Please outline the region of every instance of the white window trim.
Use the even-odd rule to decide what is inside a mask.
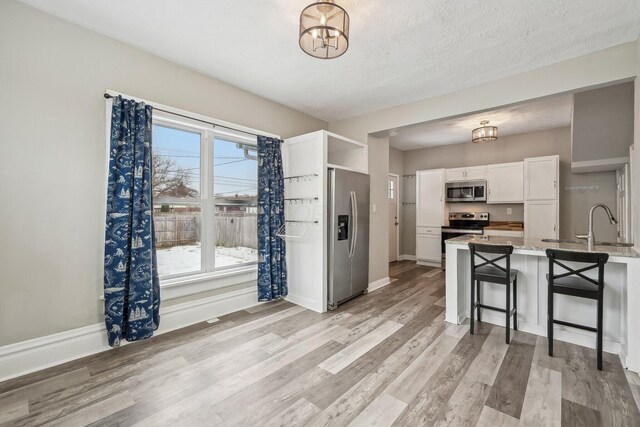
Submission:
[[[246,283],[257,281],[257,262],[243,264],[237,267],[233,266],[223,267],[206,272],[201,266],[201,271],[178,275],[166,276],[160,279],[160,285],[163,300],[169,300],[195,294]],[[125,98],[135,100],[169,112],[169,114],[154,111],[154,121],[164,122],[171,127],[183,127],[192,131],[195,127],[201,130],[206,134],[210,132],[212,136],[219,135],[222,139],[241,142],[248,145],[257,145],[257,141],[241,132],[246,132],[281,139],[278,135],[184,110],[110,90],[104,91],[113,96],[120,95]],[[213,145],[201,140],[201,195],[206,190],[204,186],[211,187],[208,177],[204,177],[208,172],[208,168],[203,168],[203,162],[208,161],[213,165]],[[106,160],[109,156],[112,99],[106,99]],[[238,130],[238,134],[229,130],[198,122],[198,120],[214,123]],[[211,266],[215,257],[215,250],[207,249],[203,246],[203,253],[210,252],[202,258],[211,259]],[[182,116],[177,120],[172,117],[170,112],[195,119],[192,122]],[[106,200],[106,184],[109,172],[107,163],[105,167],[105,191],[104,200]],[[176,199],[176,203],[185,203],[189,200]],[[206,200],[200,199],[194,203],[206,204]],[[208,198],[209,203],[214,204],[213,196]],[[99,299],[104,300],[101,289]],[[202,146],[209,147],[203,153]],[[209,221],[202,221],[203,226]],[[204,216],[204,208],[200,213]],[[212,239],[215,243],[215,234]]]
[[[154,114],[153,119],[155,125],[163,126],[168,128],[200,134],[200,197],[192,199],[186,198],[163,198],[160,202],[168,204],[181,204],[199,206],[201,218],[201,233],[206,244],[201,245],[201,259],[200,270],[160,277],[161,287],[166,283],[174,283],[189,282],[192,277],[203,276],[216,277],[219,272],[238,270],[242,270],[249,266],[255,266],[258,262],[250,262],[235,266],[215,267],[215,245],[210,243],[216,241],[216,230],[214,225],[215,209],[215,197],[213,185],[213,176],[215,172],[212,166],[215,160],[214,143],[215,139],[257,147],[257,141],[229,131],[220,131],[212,127],[203,126],[200,124],[192,126],[187,119],[177,120],[171,119],[167,120],[164,114]]]

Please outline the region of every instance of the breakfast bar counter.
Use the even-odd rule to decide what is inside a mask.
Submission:
[[[446,240],[446,321],[452,323],[461,324],[469,316],[471,303],[470,298],[471,263],[468,243],[511,245],[515,248],[511,258],[511,267],[519,271],[518,280],[518,322],[520,330],[546,337],[548,260],[544,250],[549,249],[589,252],[586,243],[565,241],[554,242],[524,238],[471,235]],[[610,255],[605,268],[604,311],[604,350],[620,355],[623,365],[635,372],[640,371],[640,254],[631,247],[617,246],[602,246],[596,244],[591,252],[603,252]],[[555,318],[579,324],[596,325],[596,302],[563,295],[555,295]],[[555,324],[555,339],[595,348],[595,333]],[[483,286],[482,300],[485,305],[504,306],[505,286],[485,282]],[[506,323],[504,315],[483,309],[482,314],[483,321],[502,326]],[[576,264],[566,263],[571,266]]]

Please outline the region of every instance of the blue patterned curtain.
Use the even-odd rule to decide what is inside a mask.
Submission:
[[[113,347],[119,346],[122,337],[129,342],[150,337],[159,325],[159,309],[160,301],[152,213],[152,159],[151,150],[152,122],[152,107],[116,96],[113,100],[111,119],[110,152],[107,199],[104,276],[105,319],[109,344]]]
[[[284,181],[281,151],[281,140],[258,135],[258,254],[259,258],[258,271],[258,293],[259,301],[269,301],[283,297],[288,294],[287,281],[285,241],[275,235],[284,222]]]

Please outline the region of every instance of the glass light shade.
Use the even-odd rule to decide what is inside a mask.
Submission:
[[[472,131],[472,143],[481,143],[498,140],[498,128],[495,126],[486,126],[490,121],[481,121],[481,127],[477,128]]]
[[[349,27],[350,21],[349,16],[343,8],[332,1],[319,1],[308,6],[302,11],[300,17],[299,40],[299,44],[303,51],[311,56],[322,59],[329,59],[336,58],[344,54],[348,48],[349,42]]]

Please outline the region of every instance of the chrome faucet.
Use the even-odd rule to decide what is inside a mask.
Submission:
[[[609,207],[604,204],[597,204],[592,206],[589,212],[588,230],[588,234],[575,234],[575,237],[579,239],[587,239],[588,250],[592,250],[595,242],[595,239],[593,229],[593,216],[595,209],[599,207],[603,208],[606,212],[609,218],[610,224],[616,224],[618,223],[617,219],[613,216],[612,212]]]

